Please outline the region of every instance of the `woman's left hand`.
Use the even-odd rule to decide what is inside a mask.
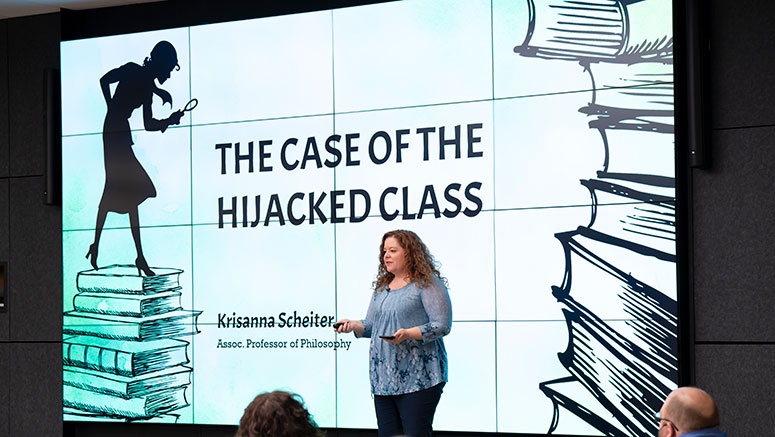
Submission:
[[[401,343],[406,340],[411,339],[420,340],[422,339],[422,335],[418,326],[413,328],[405,329],[403,328],[399,329],[393,334],[394,338],[391,339],[387,338],[381,338],[385,341],[392,344],[397,344]]]

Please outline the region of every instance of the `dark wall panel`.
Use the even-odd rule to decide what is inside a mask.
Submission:
[[[10,166],[9,161],[8,89],[7,20],[2,20],[0,24],[0,261],[7,261],[9,257],[9,238],[10,234],[9,223],[9,183],[8,179]],[[9,401],[10,391],[10,382],[9,361],[11,345],[7,343],[9,336],[9,320],[8,313],[0,313],[0,435],[10,435]]]
[[[8,82],[8,41],[7,37],[8,31],[8,27],[7,20],[0,20],[0,178],[8,177],[10,168],[9,163],[9,155],[10,151],[9,140],[8,107],[8,87],[6,86]]]
[[[45,69],[50,68],[59,68],[59,35],[60,23],[58,14],[50,14],[8,20],[8,60],[9,68],[8,79],[11,85],[9,89],[10,139],[10,175],[18,176],[43,175],[45,170],[45,143],[46,139],[45,106]],[[37,197],[41,198],[42,192]]]
[[[694,250],[696,341],[775,341],[775,321],[770,310],[775,304],[773,289],[775,282],[775,252],[772,248],[775,229],[775,191],[770,187],[775,170],[775,127],[715,131],[712,136],[714,145],[714,164],[711,170],[694,171]]]
[[[712,125],[720,128],[732,127],[768,125],[775,123],[775,87],[769,86],[775,79],[775,58],[771,56],[775,49],[775,39],[769,36],[775,26],[775,3],[767,0],[701,0],[696,3],[704,3],[708,8],[708,29],[711,37],[709,67],[710,80],[713,91],[710,108]]]
[[[43,176],[10,179],[10,250],[9,273],[13,275],[10,291],[13,300],[10,315],[10,340],[15,341],[48,341],[61,342],[62,328],[62,309],[61,228],[61,207],[44,206],[40,194],[43,181]],[[57,363],[61,364],[61,357]]]
[[[12,345],[4,342],[0,341],[0,435],[5,436],[11,436],[10,431],[9,403],[10,389],[10,383],[9,360]]]
[[[0,262],[8,262],[10,254],[10,244],[9,211],[10,207],[9,200],[9,180],[0,178]],[[9,340],[9,312],[0,312],[0,342],[4,342]],[[7,385],[0,384],[0,390],[7,389]],[[0,381],[4,375],[0,373]]]
[[[775,345],[698,345],[696,349],[697,385],[707,390],[717,401],[720,410],[722,426],[730,436],[763,436],[772,435],[775,428],[775,390],[773,390],[773,375],[775,375]]]
[[[57,343],[36,344],[30,343],[13,343],[6,347],[10,353],[8,370],[10,391],[9,402],[10,436],[62,436],[62,373],[61,368],[62,346]]]

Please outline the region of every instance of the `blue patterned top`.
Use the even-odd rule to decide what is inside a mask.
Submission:
[[[438,277],[434,284],[426,288],[419,288],[413,281],[399,289],[374,292],[365,318],[361,321],[365,329],[362,337],[371,337],[370,348],[370,377],[372,393],[378,395],[395,395],[414,392],[429,388],[448,380],[448,360],[442,337],[450,332],[452,319],[451,303],[447,288]],[[406,340],[396,346],[381,339],[378,335],[391,335],[401,328],[408,329],[417,326],[421,329],[422,340]]]

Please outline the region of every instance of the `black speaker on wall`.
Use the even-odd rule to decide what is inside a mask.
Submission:
[[[61,205],[61,120],[60,73],[58,69],[45,69],[45,92],[46,100],[45,104],[46,118],[46,159],[44,201],[45,205]]]
[[[693,168],[707,168],[711,166],[711,149],[708,118],[709,110],[708,81],[706,63],[707,65],[710,49],[710,41],[705,30],[705,25],[707,18],[705,0],[688,0],[685,4],[686,39],[687,97],[687,138],[690,156],[688,161]]]

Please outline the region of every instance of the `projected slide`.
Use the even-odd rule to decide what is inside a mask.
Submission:
[[[64,42],[61,46],[63,158],[63,367],[65,420],[215,424],[237,424],[246,405],[259,393],[283,388],[300,394],[321,428],[377,428],[368,375],[368,340],[332,331],[335,320],[364,318],[377,271],[381,235],[392,229],[411,229],[425,241],[448,281],[454,320],[446,342],[450,375],[434,420],[435,430],[578,435],[651,436],[658,430],[653,416],[678,380],[676,280],[672,7],[671,1],[413,0]]]

